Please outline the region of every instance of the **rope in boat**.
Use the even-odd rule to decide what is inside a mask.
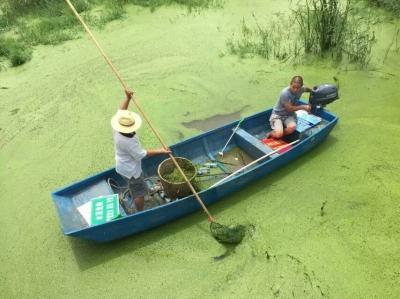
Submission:
[[[121,186],[113,179],[112,178],[108,178],[107,180],[107,184],[111,187],[112,190],[116,190],[118,193],[120,202],[124,200],[128,194],[130,194],[129,190],[127,187]]]
[[[125,91],[128,91],[129,89],[122,77],[119,73],[116,68],[108,57],[83,19],[69,0],[65,0],[90,37],[111,69],[119,80]],[[207,214],[211,229],[214,224],[226,229],[227,234],[231,235],[231,229],[216,222],[215,218],[210,213],[195,189],[174,157],[171,152],[169,156],[180,173],[205,213]],[[153,127],[152,123],[142,108],[137,101],[133,97],[133,102],[163,147],[164,149],[168,148],[161,137],[157,130]],[[221,238],[216,240],[223,242]]]

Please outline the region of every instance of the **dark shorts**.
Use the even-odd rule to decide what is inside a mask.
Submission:
[[[124,178],[127,182],[129,191],[132,198],[133,199],[140,197],[144,197],[148,193],[148,189],[147,185],[144,180],[144,177],[143,172],[138,179],[137,177],[136,179],[133,177],[129,179],[125,177]]]

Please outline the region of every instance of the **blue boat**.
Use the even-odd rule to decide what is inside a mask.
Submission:
[[[243,119],[238,130],[234,131],[239,121],[234,122],[179,142],[170,146],[174,156],[187,158],[197,165],[210,165],[210,161],[217,163],[216,169],[222,174],[208,175],[215,179],[202,187],[199,194],[205,205],[209,206],[250,183],[271,173],[301,156],[319,144],[326,138],[339,119],[323,107],[316,106],[311,115],[318,120],[314,123],[302,118],[298,125],[298,130],[294,133],[285,137],[285,141],[293,144],[281,153],[271,148],[261,141],[269,130],[268,121],[272,109],[266,110]],[[90,225],[83,215],[80,208],[96,197],[113,195],[118,192],[107,182],[111,179],[123,186],[124,182],[113,167],[100,173],[96,174],[52,192],[52,198],[59,216],[62,229],[65,235],[100,242],[106,242],[142,232],[198,211],[201,207],[193,195],[173,200],[163,197],[160,192],[153,194],[153,203],[142,211],[127,215],[120,206],[121,215],[117,218],[98,225]],[[157,177],[157,167],[167,157],[155,156],[142,160],[142,168],[150,188]],[[225,150],[226,155],[231,161],[218,163],[218,154],[234,132],[234,134]]]

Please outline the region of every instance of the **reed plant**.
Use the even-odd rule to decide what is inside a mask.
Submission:
[[[368,20],[352,15],[351,0],[346,0],[343,6],[340,0],[306,0],[304,5],[300,6],[293,10],[293,15],[296,22],[298,24],[303,43],[304,52],[323,56],[330,54],[334,59],[341,60],[345,54],[350,61],[365,66],[369,63],[371,50],[375,37]]]
[[[375,35],[371,28],[371,25],[368,20],[366,21],[362,19],[353,18],[349,20],[349,26],[347,26],[343,43],[339,45],[335,48],[336,54],[340,59],[344,54],[351,63],[355,63],[364,67],[368,65],[371,59],[371,55],[372,47],[375,41]]]
[[[293,15],[295,20],[299,27],[300,33],[303,40],[305,53],[309,53],[320,54],[329,50],[336,49],[338,45],[342,44],[345,38],[345,31],[348,24],[348,15],[350,8],[350,0],[346,0],[346,5],[342,8],[340,4],[339,0],[306,0],[304,5],[300,5],[293,10]]]
[[[257,55],[267,59],[274,58],[281,60],[287,60],[293,55],[298,54],[296,43],[289,42],[292,40],[291,31],[286,28],[291,25],[287,20],[275,19],[266,26],[261,25],[254,14],[252,15],[255,26],[252,27],[250,24],[246,23],[245,19],[242,19],[240,36],[238,37],[233,36],[227,40],[227,45],[230,52],[244,58],[244,57]]]
[[[378,6],[383,8],[389,11],[398,17],[400,17],[400,1],[398,0],[367,0],[371,3]]]
[[[290,59],[297,63],[300,56],[311,55],[322,57],[331,57],[336,61],[341,61],[345,58],[350,62],[365,66],[370,62],[370,56],[375,37],[368,19],[358,18],[352,15],[351,0],[345,0],[344,4],[339,0],[306,0],[302,4],[293,9],[289,17],[271,21],[261,26],[253,14],[256,26],[250,27],[243,19],[241,25],[241,35],[238,39],[232,38],[227,41],[229,51],[242,57],[249,55],[258,55],[267,59],[274,58],[284,61]]]

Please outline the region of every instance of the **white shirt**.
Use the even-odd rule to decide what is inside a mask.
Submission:
[[[143,149],[141,145],[138,137],[136,134],[131,138],[122,135],[114,129],[113,131],[114,144],[115,152],[116,168],[116,172],[124,176],[129,179],[132,177],[137,178],[141,175],[142,171],[141,165],[141,161],[147,154],[147,150]]]

